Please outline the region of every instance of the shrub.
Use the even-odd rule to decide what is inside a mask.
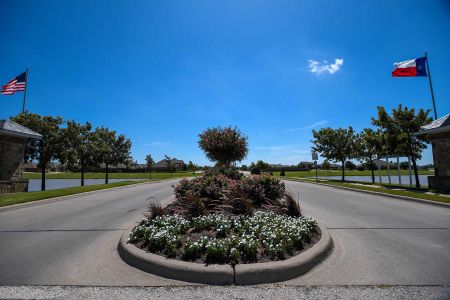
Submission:
[[[280,173],[281,174],[279,175],[284,177],[285,175],[285,171],[283,168]]]
[[[256,175],[244,178],[243,178],[241,186],[242,190],[247,197],[249,199],[258,206],[266,201],[264,199],[276,200],[281,199],[285,191],[285,185],[279,180],[272,176],[265,174],[261,175]]]
[[[232,213],[238,215],[252,215],[253,211],[252,207],[252,203],[248,200],[244,198],[240,197],[242,198],[233,198],[230,202],[232,209]]]
[[[301,216],[301,212],[300,207],[298,203],[291,194],[287,193],[285,195],[285,201],[288,215],[292,217],[299,217]]]
[[[261,172],[259,168],[256,167],[251,169],[251,174],[253,175],[257,175],[261,174]]]
[[[204,168],[204,175],[208,177],[212,176],[223,175],[231,179],[238,180],[242,178],[242,175],[237,168],[232,166],[226,167],[221,166],[217,166],[213,168],[207,167]]]
[[[164,215],[164,210],[161,206],[160,203],[152,203],[148,206],[147,211],[144,215],[146,217],[151,220],[152,220],[157,217],[160,216],[160,217]]]
[[[198,143],[200,148],[204,151],[208,159],[217,162],[217,165],[228,167],[234,162],[243,160],[247,156],[248,150],[248,146],[247,137],[245,136],[235,127],[234,128],[230,126],[231,127],[226,127],[208,128],[200,134]]]

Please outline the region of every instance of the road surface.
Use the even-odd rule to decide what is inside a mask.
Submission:
[[[70,197],[66,199],[14,209],[0,209],[0,285],[89,285],[112,286],[173,286],[190,284],[148,274],[128,266],[119,257],[116,250],[117,243],[123,231],[133,225],[142,215],[150,201],[160,201],[163,206],[173,198],[171,186],[175,181],[170,181],[130,186]],[[299,194],[303,213],[315,217],[328,228],[335,244],[335,249],[328,259],[303,276],[283,283],[290,286],[327,285],[450,285],[450,209],[442,207],[350,191],[306,183],[286,182],[286,188],[295,195]]]

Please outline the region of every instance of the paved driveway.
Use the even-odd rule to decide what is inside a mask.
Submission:
[[[113,286],[166,286],[189,285],[186,283],[167,279],[142,272],[125,264],[117,255],[116,246],[122,232],[134,224],[142,215],[149,201],[159,201],[164,205],[173,199],[171,185],[177,181],[163,182],[131,186],[76,196],[67,199],[15,209],[0,210],[0,285],[90,285]],[[295,195],[299,194],[304,214],[314,216],[329,229],[336,247],[327,260],[303,276],[283,283],[290,286],[319,285],[450,285],[450,209],[441,207],[299,182],[286,182],[287,189]]]

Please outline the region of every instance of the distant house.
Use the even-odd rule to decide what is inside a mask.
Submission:
[[[185,164],[183,160],[179,160],[175,158],[172,158],[171,161],[173,167],[175,171],[184,170],[185,168]],[[161,160],[154,165],[154,169],[157,170],[168,170],[168,166],[166,160],[162,159],[164,160]]]
[[[274,171],[278,171],[288,169],[292,166],[288,165],[278,164],[270,164],[270,169]]]

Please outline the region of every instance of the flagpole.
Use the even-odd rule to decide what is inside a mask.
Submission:
[[[425,54],[427,69],[428,75],[430,88],[431,92],[433,106],[434,112],[435,120],[437,120],[437,114],[435,102],[434,95],[434,93],[432,85],[431,75],[428,58],[427,56],[427,52],[425,52]]]
[[[25,83],[24,96],[23,100],[22,113],[26,112],[25,111],[26,95],[26,92],[28,84],[28,68],[27,66],[26,73]]]

